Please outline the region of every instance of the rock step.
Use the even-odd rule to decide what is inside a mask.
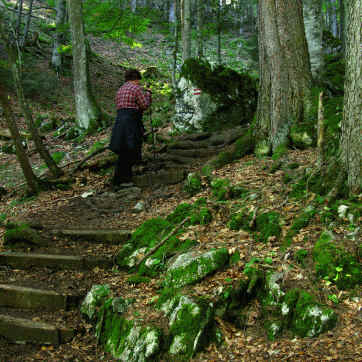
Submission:
[[[58,328],[52,325],[23,318],[14,317],[0,314],[0,335],[13,342],[29,342],[37,344],[48,344],[57,345],[68,342],[75,336],[75,330],[64,328]]]
[[[81,270],[93,268],[97,266],[104,267],[110,267],[113,265],[113,261],[109,258],[103,257],[94,257],[94,258],[78,256],[56,255],[44,254],[28,253],[6,252],[2,252],[0,255],[0,265],[5,265],[17,268],[28,269],[32,267],[47,267],[57,269],[73,269]]]
[[[82,296],[70,295],[64,295],[54,292],[54,291],[37,289],[26,287],[22,287],[14,285],[0,284],[0,306],[3,307],[19,308],[24,309],[40,309],[48,311],[54,311],[63,309],[66,310],[77,306]]]
[[[110,244],[120,244],[127,241],[131,235],[131,231],[117,230],[95,230],[89,229],[85,230],[79,229],[67,229],[63,230],[55,230],[54,232],[55,234],[77,240],[83,240],[91,242],[96,242]]]

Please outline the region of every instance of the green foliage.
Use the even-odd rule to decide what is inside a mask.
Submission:
[[[241,229],[246,231],[250,231],[250,223],[252,219],[252,215],[247,208],[245,208],[240,211],[232,215],[230,220],[228,223],[228,227],[232,230],[239,230]]]
[[[255,145],[255,139],[252,133],[252,129],[250,128],[246,134],[240,137],[235,143],[233,153],[233,159],[239,159],[243,157],[248,154],[252,153],[254,149]]]
[[[133,275],[127,279],[127,282],[130,284],[135,284],[148,283],[150,282],[150,278],[139,275]]]
[[[222,167],[232,162],[233,160],[233,155],[231,152],[223,151],[218,154],[217,158],[212,161],[213,166],[217,169]]]
[[[275,237],[277,240],[281,234],[280,217],[279,213],[273,212],[267,212],[257,216],[255,221],[256,225],[257,235],[256,237],[257,241],[267,242],[270,238]]]
[[[274,160],[279,160],[287,154],[288,150],[288,145],[284,143],[279,145],[275,148],[275,149],[273,153],[272,158]]]
[[[134,39],[132,35],[140,33],[145,31],[150,21],[147,17],[138,15],[130,11],[124,12],[119,5],[119,1],[113,0],[108,0],[104,1],[100,0],[88,0],[84,2],[84,20],[86,31],[96,35],[102,35],[106,38],[122,41],[124,43],[132,47],[141,47],[141,44]]]
[[[335,242],[333,241],[332,236],[328,233],[323,233],[315,245],[313,251],[313,256],[315,263],[315,267],[317,276],[337,285],[338,288],[343,289],[347,289],[352,288],[356,285],[360,285],[362,281],[362,273],[361,266],[353,255],[350,254]]]
[[[184,191],[185,191],[192,196],[198,193],[202,190],[202,185],[201,178],[200,174],[196,173],[190,173],[188,175],[184,185]]]
[[[295,259],[298,263],[304,267],[305,267],[305,259],[308,255],[308,251],[304,249],[299,249],[295,254]]]
[[[230,186],[230,180],[228,179],[217,178],[217,179],[212,180],[211,185],[212,194],[216,199],[218,201],[223,201],[227,199]]]

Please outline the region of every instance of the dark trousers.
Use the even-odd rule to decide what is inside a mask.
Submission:
[[[115,165],[115,168],[113,180],[113,185],[118,185],[122,183],[126,183],[131,181],[132,179],[132,167],[134,163],[130,154],[129,154],[125,151],[126,152],[121,152],[118,157],[118,159]]]

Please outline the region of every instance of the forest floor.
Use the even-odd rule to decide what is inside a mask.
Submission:
[[[228,215],[221,212],[215,214],[211,225],[190,227],[184,237],[193,237],[198,243],[198,249],[205,250],[216,247],[225,247],[233,251],[239,251],[241,258],[239,263],[228,269],[220,271],[208,277],[196,287],[200,295],[227,282],[231,284],[242,277],[244,265],[253,257],[271,258],[274,270],[282,270],[286,265],[291,266],[286,282],[312,292],[322,304],[326,304],[338,314],[338,322],[335,328],[315,338],[301,338],[284,335],[273,342],[268,340],[261,325],[260,308],[257,302],[250,306],[249,320],[245,329],[241,330],[226,322],[220,321],[219,326],[223,332],[225,340],[221,345],[211,344],[191,360],[198,361],[362,361],[361,328],[361,290],[343,291],[317,280],[311,267],[312,262],[306,258],[307,268],[302,268],[290,260],[298,250],[305,249],[310,254],[316,241],[326,226],[318,215],[294,237],[291,247],[285,251],[280,248],[280,242],[272,240],[266,243],[257,243],[251,234],[243,231],[232,231],[227,226]],[[0,154],[0,182],[9,192],[0,199],[0,214],[6,215],[9,220],[30,220],[39,222],[44,228],[45,232],[64,228],[81,228],[134,230],[145,221],[156,216],[168,216],[180,202],[192,202],[201,197],[212,199],[211,190],[205,186],[203,191],[192,197],[183,191],[183,184],[142,188],[139,200],[145,201],[145,209],[139,213],[134,212],[132,205],[115,213],[90,208],[82,194],[89,193],[113,200],[115,208],[122,205],[116,194],[109,190],[110,174],[100,174],[86,169],[77,173],[74,182],[68,190],[45,191],[30,199],[23,197],[22,177],[14,155]],[[300,199],[288,198],[290,187],[282,182],[284,171],[270,172],[273,162],[271,158],[258,159],[252,154],[212,172],[214,177],[228,178],[232,184],[241,184],[260,196],[249,203],[249,207],[279,212],[283,218],[282,237],[286,234],[293,220],[316,196],[313,192]],[[71,312],[67,317],[67,322],[77,325],[79,332],[71,342],[58,347],[11,344],[0,338],[0,360],[5,362],[24,361],[112,361],[111,357],[103,352],[92,333],[91,326],[81,319],[78,312]],[[53,285],[56,289],[88,291],[93,284],[110,284],[114,293],[124,297],[135,296],[139,310],[149,311],[149,302],[157,293],[156,281],[134,285],[127,283],[128,273],[111,270],[106,270],[97,267],[87,272],[48,272],[32,270],[29,285]],[[91,68],[97,97],[103,109],[109,114],[113,115],[113,99],[120,82],[119,59],[112,58],[112,44],[94,42],[93,47],[94,52],[111,57],[106,61],[95,61]],[[66,76],[61,78],[62,104],[44,101],[41,94],[32,100],[32,107],[35,114],[66,120],[74,111],[71,99],[71,78]],[[64,163],[74,162],[82,158],[92,144],[109,136],[110,127],[93,136],[87,137],[80,146],[47,133],[46,140],[52,152],[63,150],[68,156]],[[45,250],[72,255],[97,255],[114,256],[120,247],[101,244],[78,243],[54,239],[51,246]],[[315,149],[305,150],[290,150],[287,162],[297,164],[300,169],[313,168],[315,160]],[[346,238],[349,232],[347,220],[339,220],[331,229],[338,237]],[[41,162],[34,153],[31,162],[41,170]],[[19,117],[19,124],[23,125],[21,114],[14,103],[15,112]],[[27,279],[27,272],[17,270],[23,279]],[[329,295],[337,295],[338,303],[331,301]],[[0,282],[7,276],[0,269]],[[38,67],[46,67],[46,60],[38,63]],[[0,228],[0,238],[4,233],[6,228]],[[0,252],[4,250],[0,241]],[[62,284],[58,280],[68,281]],[[189,171],[195,170],[191,165]]]

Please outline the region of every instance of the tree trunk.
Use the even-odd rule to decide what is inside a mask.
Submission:
[[[27,126],[30,132],[35,145],[37,151],[41,157],[45,162],[47,166],[55,177],[59,177],[63,174],[62,170],[58,167],[46,148],[42,141],[37,129],[34,124],[33,119],[32,113],[27,103],[23,92],[22,79],[22,72],[21,68],[22,60],[16,55],[20,55],[20,49],[14,49],[14,47],[10,45],[7,46],[8,55],[11,66],[13,78],[17,94],[18,99],[20,106],[25,118]]]
[[[176,22],[176,7],[175,0],[172,0],[170,5],[169,12],[169,23],[171,23],[175,24]]]
[[[131,0],[131,11],[134,13],[136,11],[137,7],[137,0]]]
[[[191,57],[191,0],[181,0],[181,8],[182,16],[181,14],[182,30],[182,57],[183,61]]]
[[[301,0],[259,0],[259,51],[260,83],[256,123],[256,133],[257,139],[266,153],[287,142],[291,126],[297,124],[310,116],[311,101],[310,97],[311,83],[311,75],[309,58],[304,28]]]
[[[22,47],[26,46],[25,45],[26,41],[30,28],[31,18],[32,14],[33,4],[34,0],[30,0],[29,9],[28,13],[24,30],[24,32],[20,45]]]
[[[222,61],[221,58],[221,4],[219,0],[217,3],[217,63],[220,65]]]
[[[53,67],[55,68],[58,75],[62,72],[62,55],[59,51],[59,47],[60,48],[64,41],[64,32],[63,27],[65,23],[66,13],[66,0],[57,0],[56,9],[56,33],[55,35],[51,62]]]
[[[348,177],[347,181],[350,192],[356,194],[361,191],[361,157],[362,153],[361,132],[361,88],[361,57],[360,53],[361,35],[361,22],[360,24],[362,5],[362,0],[350,0],[348,3],[348,20],[346,38],[346,75],[345,82],[344,111],[342,125],[342,134],[340,147],[341,149],[341,161]]]
[[[73,68],[74,88],[75,100],[77,116],[77,123],[79,127],[85,130],[90,130],[95,129],[100,118],[101,113],[92,94],[90,82],[89,78],[87,50],[84,32],[83,16],[82,11],[82,0],[68,0],[70,20],[70,25],[72,37]]]
[[[197,54],[198,58],[202,58],[204,56],[203,33],[204,12],[204,5],[202,0],[196,0],[196,4],[197,24]]]
[[[174,39],[175,37],[174,43],[173,56],[172,77],[172,82],[173,88],[176,95],[177,87],[176,75],[177,69],[177,59],[179,44],[179,35],[180,19],[179,15],[180,11],[179,7],[180,3],[179,0],[174,0],[175,11],[176,21],[174,27]]]
[[[21,140],[20,134],[17,126],[15,120],[9,101],[9,96],[0,81],[0,103],[3,109],[5,121],[9,129],[16,148],[16,155],[19,163],[22,169],[26,182],[28,188],[31,193],[36,194],[40,189],[39,181],[33,171],[28,158],[23,147]]]
[[[303,12],[305,29],[309,52],[310,58],[312,75],[316,79],[318,78],[324,65],[323,54],[323,48],[322,37],[323,33],[322,10],[322,0],[303,0]]]

